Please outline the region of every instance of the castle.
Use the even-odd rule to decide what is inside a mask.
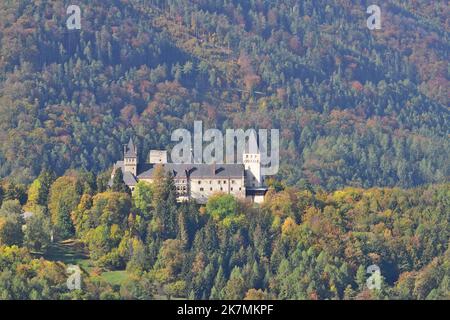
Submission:
[[[167,151],[163,150],[151,150],[145,163],[139,163],[138,149],[131,138],[129,143],[124,146],[124,156],[122,161],[118,161],[114,166],[110,184],[118,167],[122,170],[124,183],[134,192],[136,186],[139,181],[153,183],[154,171],[156,166],[161,164],[166,172],[171,172],[173,176],[177,192],[179,202],[187,201],[192,199],[201,204],[206,203],[209,197],[216,193],[224,193],[233,195],[237,198],[248,199],[255,203],[262,203],[268,189],[265,187],[264,179],[261,175],[261,157],[259,153],[243,153],[243,164],[180,164],[168,163]]]

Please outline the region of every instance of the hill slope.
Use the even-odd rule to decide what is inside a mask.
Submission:
[[[71,167],[97,171],[107,170],[121,155],[121,146],[131,136],[136,136],[143,155],[152,147],[167,147],[172,129],[192,126],[194,120],[204,120],[205,126],[224,128],[280,128],[282,137],[280,178],[293,185],[307,183],[333,189],[349,185],[360,187],[383,186],[411,186],[448,181],[450,175],[449,112],[448,97],[449,9],[442,2],[414,1],[414,5],[405,5],[398,1],[383,1],[383,29],[372,33],[365,26],[367,1],[291,1],[254,1],[243,4],[238,1],[203,1],[194,1],[131,1],[80,1],[82,12],[82,31],[66,31],[66,9],[62,4],[33,1],[3,1],[0,8],[0,177],[9,177],[20,182],[28,182],[44,168],[53,168],[59,175]]]

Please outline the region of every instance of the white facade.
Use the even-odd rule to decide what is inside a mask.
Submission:
[[[246,186],[251,187],[257,188],[263,185],[261,174],[261,155],[258,153],[244,153],[243,156],[243,161],[245,169],[246,182]]]
[[[126,157],[128,158],[124,158],[124,171],[133,174],[135,177],[137,174],[137,170],[138,162],[137,158],[130,158]]]
[[[227,178],[201,178],[193,179],[189,180],[190,196],[198,202],[201,203],[206,203],[208,198],[214,194],[219,193],[223,193],[232,195],[238,198],[244,199],[246,195],[246,190],[244,181],[244,177],[240,177],[233,178],[229,177]]]
[[[199,203],[203,204],[207,202],[208,198],[214,194],[220,193],[229,194],[241,199],[247,199],[255,203],[262,203],[267,190],[264,186],[264,181],[261,175],[261,157],[259,153],[243,153],[243,164],[177,164],[167,163],[167,151],[163,150],[151,150],[148,159],[149,162],[141,165],[138,161],[137,149],[131,139],[129,143],[124,149],[124,160],[116,163],[115,168],[122,168],[124,175],[124,181],[133,192],[136,184],[140,181],[153,183],[153,173],[155,166],[161,165],[169,172],[173,173],[176,190],[180,202],[192,199]]]
[[[149,154],[149,163],[152,164],[165,164],[168,162],[168,158],[167,151],[165,150],[151,150]]]

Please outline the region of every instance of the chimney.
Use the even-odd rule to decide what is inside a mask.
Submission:
[[[215,176],[216,174],[216,163],[214,160],[212,167],[212,175]]]

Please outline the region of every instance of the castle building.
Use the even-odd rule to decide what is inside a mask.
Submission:
[[[129,142],[124,148],[124,156],[122,161],[118,161],[114,166],[110,183],[111,185],[115,173],[118,168],[122,169],[124,183],[134,192],[136,186],[139,181],[143,181],[149,183],[153,183],[155,167],[160,164],[166,172],[171,172],[173,175],[179,202],[186,201],[192,199],[201,204],[206,203],[209,197],[216,193],[222,193],[229,194],[242,199],[246,198],[255,203],[263,203],[267,188],[264,184],[264,180],[261,174],[261,158],[259,153],[243,153],[243,164],[180,164],[168,163],[167,151],[163,150],[151,150],[148,157],[148,161],[139,164],[138,149],[131,138]]]

